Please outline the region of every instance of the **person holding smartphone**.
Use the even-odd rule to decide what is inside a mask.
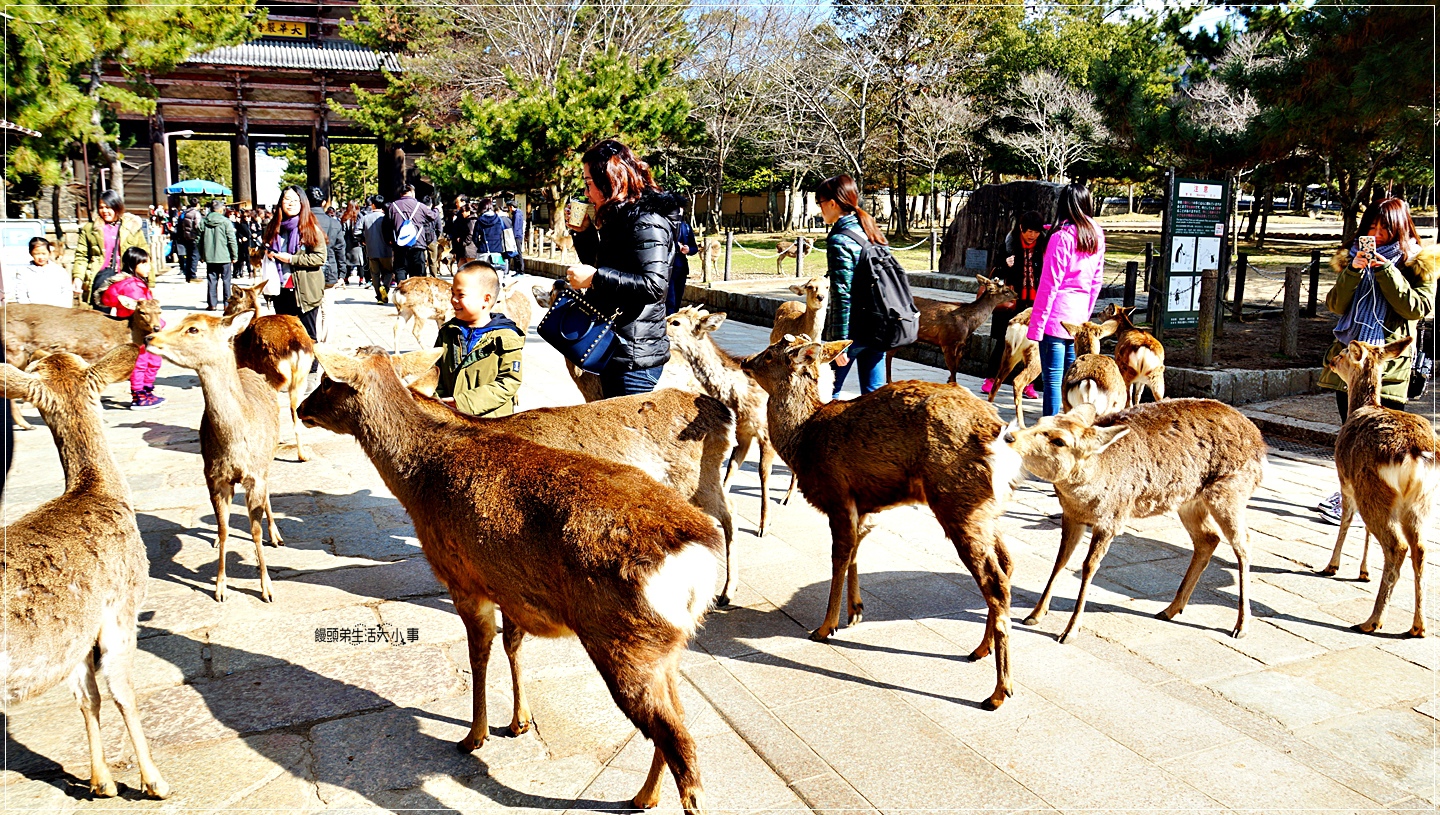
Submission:
[[[1416,338],[1418,321],[1432,316],[1436,292],[1436,279],[1440,274],[1440,246],[1422,246],[1407,203],[1403,199],[1391,197],[1371,203],[1363,216],[1357,238],[1351,245],[1337,251],[1330,262],[1337,280],[1325,299],[1327,308],[1340,317],[1334,330],[1335,339],[1324,356],[1325,369],[1317,385],[1335,392],[1337,408],[1342,424],[1348,416],[1349,401],[1345,382],[1332,368],[1333,361],[1353,339],[1379,346],[1409,337]],[[1383,364],[1380,399],[1384,406],[1402,411],[1408,401],[1412,364],[1416,349],[1413,344],[1405,354]],[[1340,494],[1336,492],[1317,507],[1325,520],[1338,526],[1340,518]]]

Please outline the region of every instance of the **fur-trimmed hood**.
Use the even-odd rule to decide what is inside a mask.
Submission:
[[[1440,277],[1440,244],[1423,245],[1416,257],[1405,267],[1415,274],[1425,283],[1430,283]],[[1350,264],[1351,260],[1348,247],[1341,247],[1332,256],[1330,263],[1331,269],[1337,276]]]

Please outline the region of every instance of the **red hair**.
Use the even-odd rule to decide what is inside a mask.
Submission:
[[[860,207],[858,186],[852,177],[847,174],[841,174],[824,180],[816,189],[816,202],[832,201],[838,205],[843,212],[856,214],[864,233],[873,244],[888,245],[888,241],[870,214]]]
[[[582,156],[582,162],[589,172],[592,181],[606,199],[596,208],[596,226],[603,226],[608,217],[620,206],[638,201],[646,191],[658,191],[658,186],[654,181],[648,164],[640,159],[624,144],[614,139],[604,139],[591,148]]]
[[[1392,241],[1399,241],[1403,260],[1407,265],[1413,258],[1414,247],[1420,244],[1420,238],[1412,218],[1408,204],[1405,200],[1393,196],[1374,201],[1367,209],[1362,219],[1358,234],[1367,235],[1376,223],[1380,224]]]

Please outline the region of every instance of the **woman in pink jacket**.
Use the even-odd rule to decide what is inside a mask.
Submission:
[[[1061,386],[1064,373],[1075,360],[1074,341],[1062,322],[1078,323],[1089,321],[1103,281],[1105,241],[1103,232],[1093,219],[1090,193],[1083,184],[1071,184],[1061,190],[1058,205],[1057,226],[1048,239],[1027,337],[1039,343],[1043,387],[1043,416],[1059,414],[1062,403]]]

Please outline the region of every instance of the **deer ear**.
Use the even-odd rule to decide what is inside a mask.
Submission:
[[[1118,331],[1119,325],[1118,321],[1111,319],[1101,323],[1099,327],[1099,335],[1102,339],[1113,335]]]
[[[232,338],[245,330],[250,324],[254,316],[253,311],[247,311],[222,318],[221,323],[221,332],[225,339]]]
[[[8,363],[0,363],[0,387],[3,387],[3,396],[8,399],[12,399],[32,401],[30,397],[32,390],[40,381],[39,377],[33,374],[25,372]]]
[[[788,287],[791,292],[798,295],[805,295],[807,290],[807,284],[793,284]]]
[[[1076,323],[1071,323],[1062,321],[1061,324],[1063,328],[1073,336],[1080,332],[1082,324]]]
[[[1084,403],[1077,406],[1066,413],[1067,416],[1087,426],[1093,425],[1097,415],[1096,407],[1092,404]]]
[[[1099,444],[1090,455],[1098,455],[1102,453],[1112,445],[1131,432],[1130,428],[1122,425],[1102,428],[1095,428],[1094,432],[1098,438]]]
[[[414,379],[421,376],[428,370],[434,368],[440,358],[445,352],[445,348],[432,348],[403,354],[390,358],[398,375],[403,379]]]
[[[795,349],[792,356],[794,362],[802,366],[809,366],[821,363],[824,350],[823,346],[819,344],[806,344]]]
[[[413,392],[429,397],[433,397],[438,386],[439,382],[439,371],[438,367],[431,367],[429,370],[423,373],[416,379],[408,385],[409,389]]]
[[[820,358],[820,363],[828,363],[834,360],[852,344],[852,340],[846,340],[827,342],[822,345],[822,351]]]
[[[977,274],[976,276],[976,280],[979,285],[982,288],[989,285],[993,282],[993,279]]]
[[[331,350],[328,346],[322,343],[316,343],[314,347],[315,357],[319,362],[326,374],[337,381],[349,384],[356,380],[362,371],[358,360],[348,355]]]
[[[90,367],[86,374],[89,385],[97,393],[109,385],[127,378],[131,375],[140,352],[140,347],[130,343],[125,343],[112,349],[106,353]]]
[[[116,298],[117,302],[121,307],[131,311],[135,310],[139,303],[136,299],[123,295],[117,295]]]
[[[700,322],[701,328],[706,331],[711,332],[715,331],[722,325],[726,318],[726,313],[720,312],[721,313],[706,314]]]
[[[1411,345],[1413,341],[1413,337],[1407,336],[1385,345],[1381,351],[1380,360],[1383,361],[1393,359],[1402,355]]]

